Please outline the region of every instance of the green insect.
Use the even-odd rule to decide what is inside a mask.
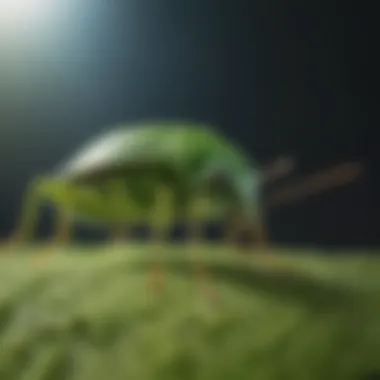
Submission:
[[[121,126],[113,129],[90,142],[77,154],[58,168],[53,174],[36,178],[30,185],[17,236],[25,239],[29,238],[36,220],[38,206],[42,203],[48,203],[58,210],[59,220],[57,237],[67,236],[69,225],[75,222],[96,224],[113,228],[115,238],[120,237],[119,232],[126,224],[136,221],[145,221],[150,220],[157,229],[166,227],[176,219],[189,220],[198,223],[200,219],[220,219],[232,214],[240,214],[245,221],[256,229],[258,240],[264,239],[260,193],[262,172],[238,148],[234,146],[212,128],[194,123],[167,121],[163,122],[142,123],[136,126]]]
[[[231,222],[228,237],[232,241],[242,226],[251,229],[257,243],[265,244],[267,237],[263,214],[262,185],[271,177],[270,171],[261,168],[236,146],[211,127],[196,123],[173,121],[144,122],[133,126],[121,125],[99,136],[84,146],[79,152],[49,175],[39,176],[30,183],[23,206],[20,221],[13,237],[17,241],[26,241],[30,239],[37,220],[39,206],[47,203],[54,207],[58,213],[55,237],[59,242],[68,242],[73,223],[95,224],[111,229],[114,240],[124,239],[125,227],[137,222],[149,222],[153,228],[153,237],[158,243],[165,239],[170,225],[176,220],[188,221],[191,227],[193,241],[198,241],[201,235],[200,221],[206,219],[224,220],[228,218]],[[289,172],[289,167],[284,166],[286,170],[279,170],[280,175]]]

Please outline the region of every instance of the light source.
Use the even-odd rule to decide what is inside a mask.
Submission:
[[[29,28],[46,20],[46,15],[50,13],[51,8],[54,4],[55,0],[0,0],[0,31],[8,33],[15,31],[16,32],[20,29]]]

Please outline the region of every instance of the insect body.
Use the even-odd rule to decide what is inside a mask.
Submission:
[[[59,216],[57,237],[68,237],[69,227],[73,222],[96,224],[112,228],[118,238],[123,226],[134,221],[149,221],[157,231],[165,228],[176,219],[189,220],[195,226],[203,218],[220,220],[232,216],[249,226],[256,236],[256,241],[264,243],[266,236],[263,220],[262,184],[266,181],[288,173],[292,166],[289,161],[279,160],[274,170],[261,168],[237,147],[233,145],[214,129],[201,124],[166,120],[154,122],[139,123],[133,126],[121,125],[99,136],[87,144],[75,155],[49,175],[36,178],[30,183],[24,204],[20,223],[15,236],[19,239],[28,239],[34,227],[39,204],[48,203],[56,208]],[[288,201],[341,184],[360,178],[362,171],[360,164],[344,164],[331,171],[295,186],[278,191],[266,200],[266,206]],[[199,231],[198,227],[194,226],[193,230]]]
[[[94,223],[106,226],[112,226],[116,230],[122,225],[132,221],[150,220],[156,226],[166,226],[175,219],[190,219],[196,221],[203,218],[220,219],[235,211],[240,212],[246,221],[256,226],[260,226],[260,172],[241,151],[210,127],[196,124],[169,121],[158,123],[148,123],[135,126],[120,126],[89,142],[79,153],[59,167],[52,175],[39,178],[32,183],[20,232],[22,237],[33,226],[35,202],[44,201],[56,207],[60,213],[63,226],[71,222]]]

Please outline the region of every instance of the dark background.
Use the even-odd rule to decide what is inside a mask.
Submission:
[[[31,33],[12,50],[4,35],[0,39],[0,212],[0,236],[6,236],[12,228],[23,190],[28,180],[38,173],[48,171],[93,135],[106,127],[122,121],[131,122],[142,118],[179,117],[210,122],[237,141],[261,163],[265,164],[282,154],[291,155],[297,162],[296,179],[339,162],[357,160],[366,163],[367,175],[364,180],[272,211],[268,217],[273,240],[279,243],[298,243],[328,245],[378,245],[380,241],[377,231],[379,224],[376,195],[378,191],[375,123],[371,120],[375,110],[374,63],[376,48],[374,41],[375,12],[362,5],[331,1],[321,2],[258,0],[254,1],[170,0],[153,1],[145,0],[83,1],[83,8],[65,12],[50,25],[51,31],[35,36]]]

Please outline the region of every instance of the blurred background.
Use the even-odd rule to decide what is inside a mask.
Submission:
[[[268,222],[272,239],[277,244],[303,244],[325,246],[378,246],[380,242],[377,194],[379,190],[377,146],[374,117],[375,103],[375,51],[374,37],[375,13],[361,5],[333,1],[317,2],[257,0],[253,1],[198,0],[186,1],[164,0],[0,0],[0,237],[6,237],[14,225],[22,194],[28,181],[37,174],[47,172],[68,157],[93,135],[116,123],[158,118],[181,118],[211,123],[240,145],[264,167],[280,157],[290,157],[296,165],[288,176],[267,185],[266,193],[340,163],[361,162],[367,173],[358,181],[268,210]],[[40,234],[49,234],[49,215],[44,215]],[[90,239],[92,234],[84,230],[78,233]]]

